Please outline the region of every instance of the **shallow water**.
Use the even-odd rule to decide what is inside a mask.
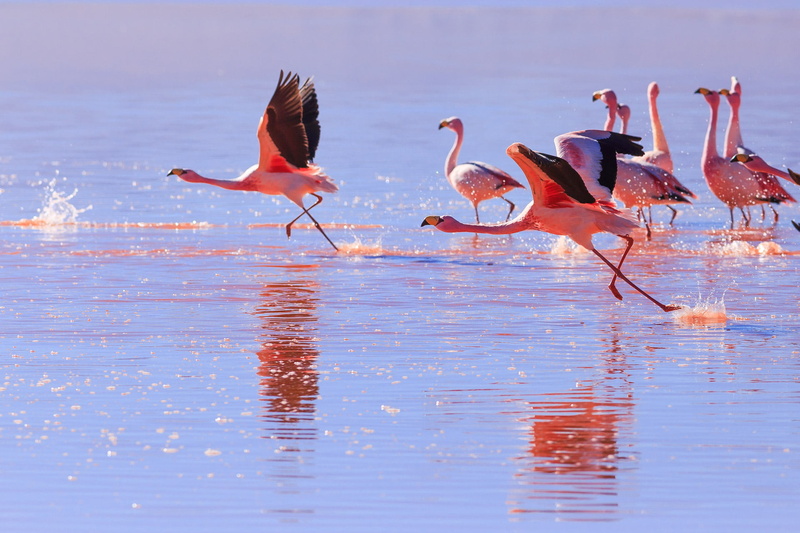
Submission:
[[[0,510],[7,531],[48,531],[60,523],[81,531],[189,530],[599,531],[790,531],[800,517],[798,473],[800,235],[788,221],[800,218],[797,205],[778,208],[782,218],[729,229],[728,212],[706,188],[698,166],[708,111],[696,87],[723,88],[737,74],[744,88],[742,115],[744,140],[775,166],[800,167],[794,147],[800,113],[794,104],[798,51],[789,41],[800,19],[798,10],[630,10],[534,8],[307,8],[203,5],[0,5],[0,50],[21,40],[25,54],[0,56],[0,190],[0,273],[3,279],[0,400]],[[701,196],[668,227],[666,209],[656,208],[652,241],[639,234],[625,271],[656,297],[688,308],[668,316],[622,285],[622,303],[605,288],[611,276],[595,256],[551,235],[533,233],[502,237],[443,234],[418,227],[425,215],[448,213],[469,221],[472,208],[447,186],[441,171],[453,134],[436,130],[440,119],[457,114],[466,122],[463,158],[489,161],[523,178],[504,151],[515,140],[549,152],[556,133],[602,125],[605,110],[589,97],[594,90],[612,86],[634,110],[632,125],[650,145],[644,88],[655,79],[661,84],[660,108],[680,179]],[[336,254],[311,225],[299,225],[288,240],[282,227],[297,211],[287,200],[190,185],[165,174],[178,165],[219,178],[233,177],[256,160],[255,126],[282,67],[316,77],[323,133],[317,159],[341,187],[314,210],[341,251]],[[598,235],[595,244],[612,258],[622,252],[619,238]],[[503,201],[482,204],[483,221],[505,217]],[[521,207],[529,200],[524,190],[508,195]],[[305,46],[290,40],[303,21]],[[40,27],[36,40],[23,29]]]

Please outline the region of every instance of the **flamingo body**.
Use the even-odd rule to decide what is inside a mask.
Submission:
[[[456,138],[445,162],[445,174],[448,181],[453,188],[473,205],[476,217],[476,222],[479,222],[478,204],[483,201],[495,198],[501,198],[509,204],[510,208],[506,219],[507,221],[516,206],[502,195],[516,188],[523,188],[525,187],[506,172],[491,164],[480,162],[470,162],[458,164],[457,161],[463,141],[464,131],[463,122],[457,117],[451,117],[440,122],[439,129],[448,128],[456,133]]]
[[[318,166],[313,163],[320,136],[317,95],[312,80],[308,78],[301,87],[298,75],[290,72],[286,75],[281,71],[277,87],[259,123],[257,134],[259,145],[259,161],[233,180],[220,180],[202,176],[193,170],[177,168],[171,170],[168,175],[175,175],[186,182],[207,184],[230,190],[234,190],[284,196],[301,208],[302,213],[286,225],[286,234],[290,237],[292,224],[304,214],[308,215],[316,227],[334,248],[338,249],[309,211],[323,200],[317,192],[335,193],[339,189],[331,178]],[[318,200],[310,207],[306,209],[303,199],[308,193]]]

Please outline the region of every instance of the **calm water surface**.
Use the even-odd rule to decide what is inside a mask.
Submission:
[[[798,168],[797,48],[789,40],[800,21],[798,10],[634,10],[530,8],[314,9],[266,6],[48,5],[1,4],[1,49],[24,43],[20,56],[0,56],[0,205],[0,321],[0,446],[0,510],[6,531],[50,531],[60,523],[76,531],[675,531],[792,531],[800,517],[800,433],[799,234],[788,221],[800,218],[797,206],[779,207],[781,219],[728,229],[728,213],[703,183],[699,162],[708,110],[696,87],[725,88],[734,74],[743,84],[742,124],[744,140],[775,166]],[[656,209],[653,240],[640,237],[625,270],[659,299],[693,308],[695,320],[663,314],[630,290],[618,303],[606,288],[610,275],[594,256],[550,235],[534,233],[503,237],[440,234],[418,227],[424,215],[448,213],[469,221],[472,208],[446,184],[441,172],[453,133],[436,130],[440,119],[459,114],[467,127],[462,159],[485,160],[523,177],[504,151],[515,140],[547,152],[559,132],[602,126],[605,110],[589,95],[611,86],[633,110],[632,129],[650,143],[645,88],[654,79],[662,85],[659,103],[680,179],[701,196],[669,228],[666,209]],[[255,127],[282,67],[316,77],[323,133],[317,159],[341,187],[314,210],[342,251],[336,254],[312,227],[300,225],[288,241],[281,227],[297,213],[288,200],[190,185],[165,174],[177,165],[219,178],[233,178],[256,159]],[[506,204],[496,200],[482,205],[483,220],[502,220]],[[620,240],[599,235],[596,244],[616,258]],[[529,200],[526,190],[509,195],[520,207]]]

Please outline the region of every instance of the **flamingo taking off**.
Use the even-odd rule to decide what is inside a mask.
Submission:
[[[309,211],[324,199],[317,192],[335,193],[339,188],[320,167],[312,163],[320,137],[320,126],[318,120],[318,102],[313,82],[310,77],[300,87],[298,75],[281,71],[276,89],[259,123],[257,134],[259,145],[259,161],[234,180],[221,180],[204,177],[191,170],[178,168],[172,169],[168,175],[175,175],[189,183],[204,183],[230,190],[253,191],[271,195],[283,195],[302,209],[301,213],[286,225],[287,237],[291,235],[291,227],[303,214],[307,215],[330,244],[339,251]],[[316,202],[308,208],[304,207],[303,198],[308,193],[316,198]]]
[[[718,92],[704,88],[699,88],[694,93],[703,95],[710,108],[710,114],[701,163],[704,177],[710,189],[730,210],[731,228],[734,224],[734,208],[739,208],[742,213],[745,222],[745,226],[749,226],[750,219],[743,210],[745,206],[769,203],[780,203],[788,200],[785,194],[776,194],[766,191],[756,175],[743,166],[720,156],[717,150],[716,137],[720,97]]]
[[[731,90],[723,89],[718,93],[725,96],[730,108],[730,114],[725,137],[725,147],[723,157],[730,160],[737,154],[744,154],[758,157],[754,151],[744,145],[741,133],[739,114],[742,90],[741,85],[736,76],[731,76]],[[774,175],[768,172],[753,169],[759,164],[744,166],[754,173],[763,191],[765,196],[780,199],[790,202],[795,202],[794,198],[784,189]],[[777,223],[779,217],[777,211],[770,205]],[[764,216],[762,203],[762,221]]]
[[[640,138],[607,131],[586,130],[561,135],[555,138],[557,156],[536,152],[519,143],[508,146],[507,153],[521,168],[529,183],[533,199],[517,217],[509,221],[493,224],[465,224],[449,216],[427,216],[421,226],[431,225],[443,232],[468,232],[492,234],[511,234],[526,230],[535,230],[567,236],[599,257],[615,273],[608,287],[617,299],[623,298],[615,286],[617,276],[666,312],[677,310],[678,306],[662,304],[632,282],[620,270],[624,261],[634,242],[630,234],[638,225],[633,217],[616,209],[611,196],[616,178],[616,153],[639,155],[643,153],[641,145],[636,143]],[[600,232],[608,232],[625,239],[627,245],[617,266],[612,263],[593,246],[592,235]]]
[[[757,154],[737,153],[731,158],[731,162],[735,162],[742,163],[746,168],[752,172],[757,172],[764,173],[782,178],[795,184],[800,186],[800,175],[787,168],[787,171],[783,171],[768,164]],[[793,220],[792,223],[797,230],[800,231],[800,224]]]
[[[476,222],[479,222],[478,204],[486,199],[501,198],[507,202],[510,207],[506,219],[508,220],[515,208],[515,204],[502,195],[515,188],[523,188],[525,187],[507,173],[492,165],[481,162],[470,162],[457,164],[457,159],[463,142],[464,130],[462,121],[457,117],[451,117],[441,121],[438,129],[447,128],[455,132],[456,138],[445,162],[445,174],[448,181],[455,190],[471,202],[475,211]]]
[[[670,225],[674,222],[677,212],[671,204],[692,202],[688,199],[696,197],[691,191],[680,183],[669,171],[646,160],[641,156],[629,158],[618,156],[617,185],[614,191],[614,197],[630,208],[636,208],[639,215],[644,222],[648,238],[651,234],[650,226],[645,218],[643,208],[650,209],[652,205],[664,205],[672,211]],[[593,101],[600,100],[607,105],[608,111],[605,127],[613,129],[617,114],[622,121],[622,133],[627,133],[627,126],[630,115],[629,107],[618,103],[615,92],[609,88],[593,93]],[[649,216],[650,224],[653,216]]]

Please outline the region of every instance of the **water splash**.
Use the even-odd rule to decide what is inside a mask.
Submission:
[[[66,195],[56,190],[56,180],[52,179],[47,185],[45,189],[46,195],[44,202],[37,215],[33,217],[32,221],[38,225],[51,226],[56,226],[73,225],[77,223],[78,215],[92,209],[91,205],[84,208],[78,208],[70,202],[79,193],[77,188],[70,194]]]
[[[739,257],[751,256],[780,255],[786,253],[781,246],[773,241],[764,241],[759,243],[757,247],[749,243],[742,241],[733,241],[728,243],[723,244],[713,247],[712,251],[717,255]]]
[[[724,298],[709,298],[705,299],[698,297],[697,303],[693,306],[685,306],[676,311],[672,312],[670,316],[677,322],[689,325],[702,325],[725,324],[728,318],[724,302]]]

